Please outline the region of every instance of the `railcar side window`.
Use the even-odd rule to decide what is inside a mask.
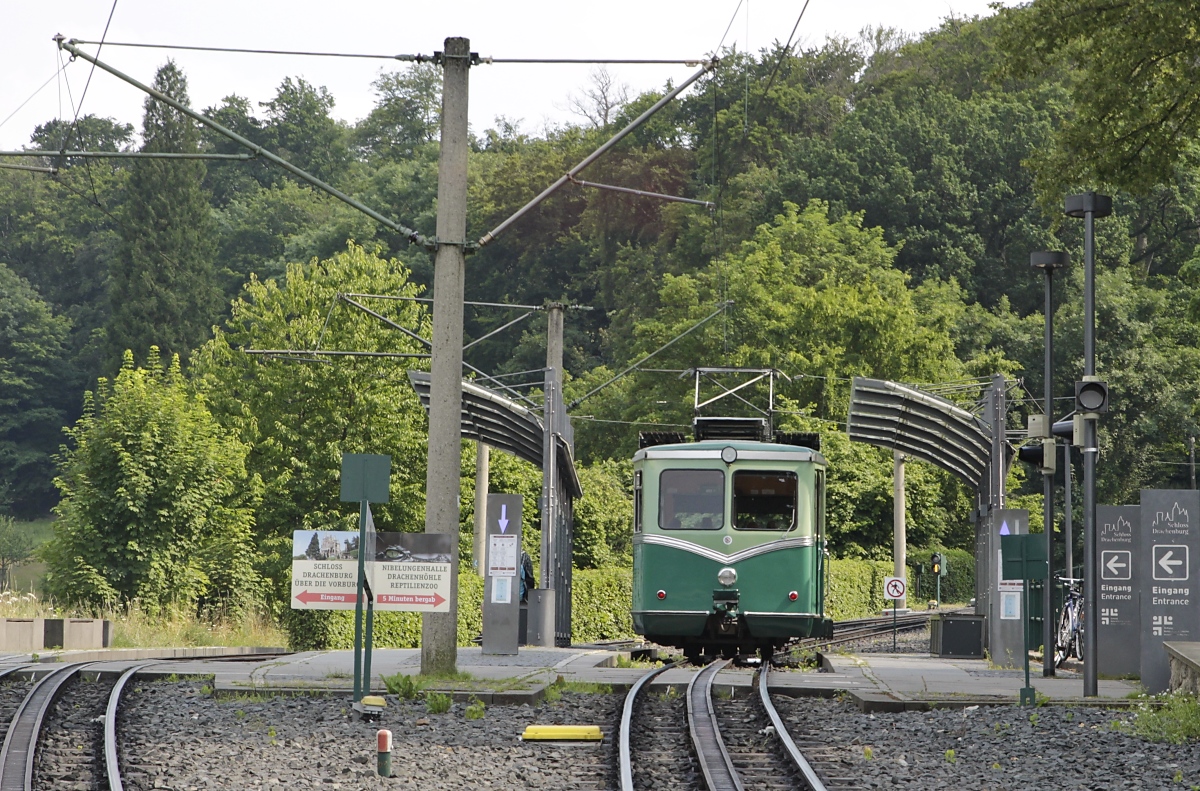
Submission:
[[[665,529],[698,530],[715,530],[723,527],[725,474],[722,470],[689,469],[685,470],[664,470],[659,476],[659,527]]]
[[[634,532],[642,532],[643,510],[643,505],[642,501],[643,495],[642,471],[635,471],[634,478]]]
[[[796,519],[798,480],[795,472],[750,471],[736,471],[733,477],[733,525],[735,529],[785,532],[795,529]]]

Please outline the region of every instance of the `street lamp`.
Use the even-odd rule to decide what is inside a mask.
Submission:
[[[1107,406],[1107,389],[1095,374],[1095,322],[1094,219],[1112,214],[1112,197],[1093,192],[1066,197],[1064,210],[1065,215],[1085,220],[1084,260],[1084,380],[1076,386],[1077,406],[1084,405],[1085,409],[1081,410],[1084,424],[1083,448],[1084,480],[1083,504],[1084,530],[1084,598],[1085,614],[1084,637],[1084,696],[1098,696],[1097,630],[1098,626],[1096,507],[1096,462],[1098,454],[1097,431],[1098,411],[1086,408],[1095,398],[1080,399],[1081,392],[1091,395],[1095,389],[1091,383],[1101,384],[1105,394],[1103,406]]]
[[[1051,428],[1053,417],[1053,319],[1052,284],[1054,270],[1070,265],[1069,253],[1056,251],[1037,251],[1030,254],[1031,267],[1044,273],[1044,414],[1041,436],[1043,444],[1043,515],[1047,557],[1051,570],[1053,565],[1053,519],[1054,515],[1053,500],[1056,450]],[[1056,630],[1053,621],[1053,574],[1049,573],[1043,587],[1043,677],[1055,676],[1054,652]]]

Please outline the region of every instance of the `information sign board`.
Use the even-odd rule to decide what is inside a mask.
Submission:
[[[1141,662],[1140,594],[1141,586],[1134,579],[1135,572],[1141,578],[1135,558],[1140,554],[1142,529],[1139,506],[1117,506],[1099,505],[1097,509],[1098,593],[1097,651],[1098,671],[1103,676],[1139,675]]]
[[[1194,641],[1200,638],[1200,607],[1191,591],[1200,569],[1200,490],[1143,490],[1141,494],[1141,543],[1135,558],[1141,591],[1140,618],[1142,631],[1140,665],[1141,682],[1150,693],[1158,693],[1167,690],[1170,678],[1168,658],[1162,643],[1168,641]]]
[[[448,612],[451,586],[451,560],[453,556],[450,536],[419,533],[376,532],[369,529],[365,574],[374,598],[374,609],[382,611]],[[355,608],[359,546],[359,532],[355,531],[300,530],[293,533],[292,595],[292,609],[334,610]]]
[[[500,494],[487,494],[485,578],[484,584],[482,651],[486,655],[514,655],[518,653],[521,610],[520,584],[519,579],[521,559],[521,533],[523,498],[519,495]]]
[[[291,596],[292,609],[327,610],[354,610],[356,601],[359,532],[353,531],[298,530],[293,532],[293,554]]]
[[[452,581],[451,562],[453,556],[451,536],[443,534],[386,532],[376,534],[374,559],[368,565],[368,576],[377,611],[392,611],[448,612]]]

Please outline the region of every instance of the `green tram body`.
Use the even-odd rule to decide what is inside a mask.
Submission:
[[[635,485],[632,612],[635,632],[657,643],[682,648],[688,657],[768,652],[792,638],[832,635],[832,623],[824,614],[825,479],[826,461],[819,452],[800,446],[736,440],[716,440],[645,447],[634,455]],[[717,577],[725,569],[736,571],[736,581],[725,585]]]

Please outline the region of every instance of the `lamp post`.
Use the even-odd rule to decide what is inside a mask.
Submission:
[[[1050,429],[1053,421],[1053,307],[1052,292],[1053,274],[1056,269],[1068,266],[1070,262],[1069,253],[1054,251],[1035,251],[1030,256],[1031,267],[1044,273],[1044,389],[1043,450],[1043,516],[1047,558],[1052,572],[1054,554],[1053,549],[1054,494],[1053,477],[1055,473],[1056,446]],[[1054,654],[1055,630],[1053,620],[1053,574],[1049,573],[1043,587],[1043,677],[1055,676]]]
[[[1082,451],[1084,468],[1083,497],[1084,563],[1084,603],[1085,613],[1084,636],[1084,696],[1098,696],[1098,675],[1097,646],[1098,612],[1096,509],[1096,464],[1098,453],[1097,433],[1098,411],[1083,409],[1084,434]],[[1084,250],[1084,371],[1083,384],[1098,382],[1095,372],[1095,299],[1094,218],[1109,216],[1112,211],[1112,197],[1092,192],[1066,197],[1064,210],[1066,215],[1085,220]],[[1077,408],[1080,388],[1077,383]]]

